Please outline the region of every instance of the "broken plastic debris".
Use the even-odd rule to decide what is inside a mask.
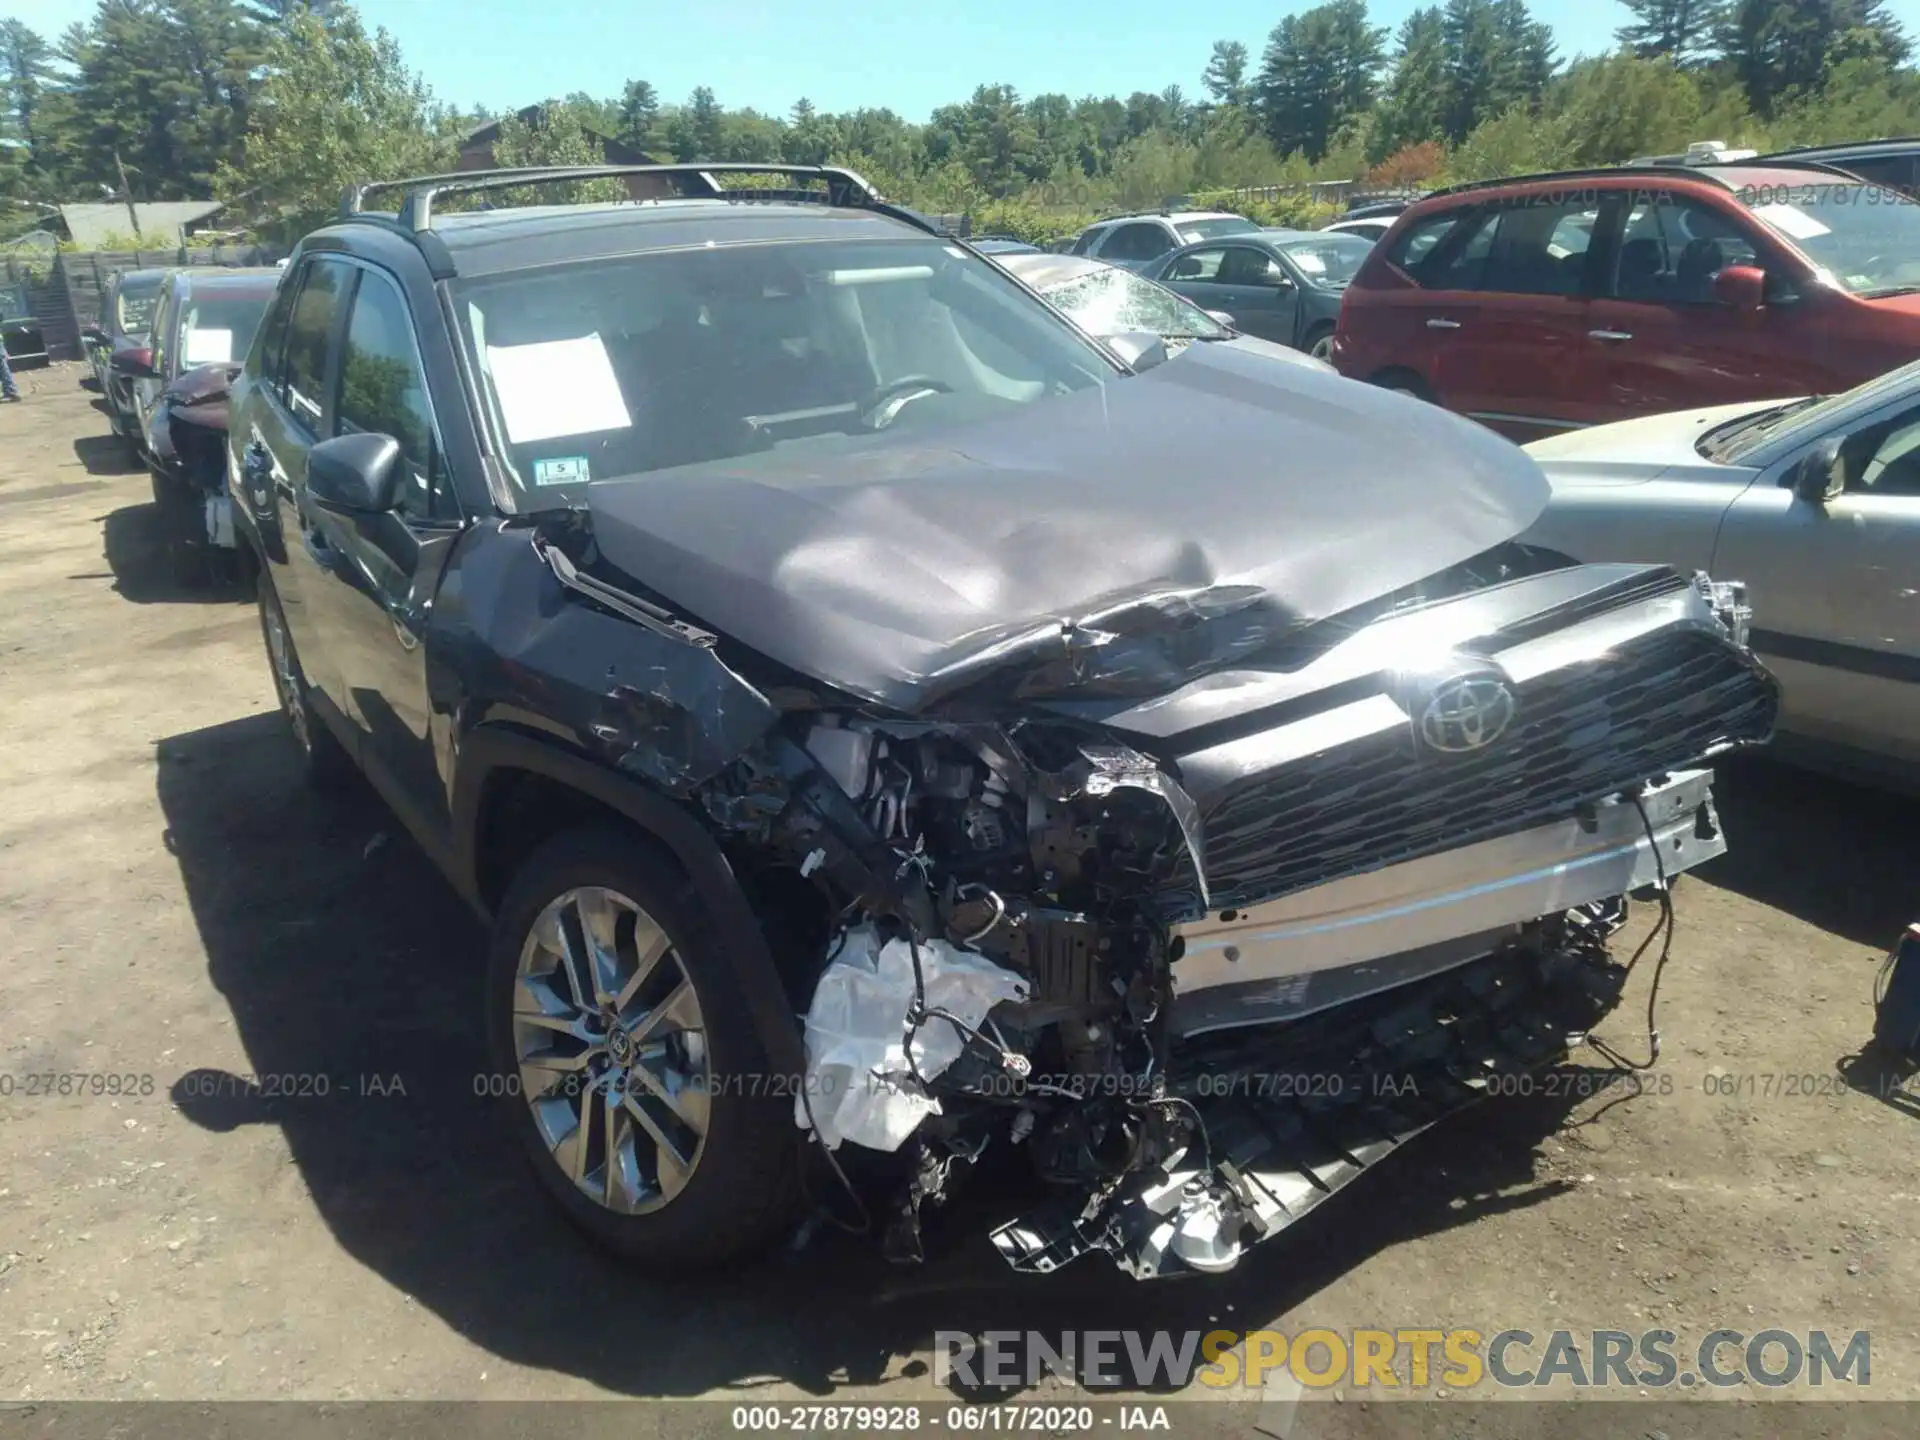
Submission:
[[[807,1069],[804,1092],[795,1101],[796,1125],[808,1130],[808,1105],[823,1145],[833,1150],[846,1140],[877,1150],[896,1151],[927,1115],[939,1112],[939,1103],[909,1071],[904,1047],[907,1018],[915,997],[914,953],[903,938],[882,942],[872,926],[853,927],[817,985],[805,1021]],[[917,945],[927,1007],[950,1013],[970,1029],[978,1026],[997,1003],[1026,999],[1027,981],[981,956],[937,939]],[[932,1018],[918,1028],[913,1043],[913,1064],[922,1080],[935,1078],[960,1058],[962,1035],[944,1018]]]

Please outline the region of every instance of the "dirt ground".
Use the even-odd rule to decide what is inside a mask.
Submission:
[[[478,927],[374,798],[314,802],[297,782],[249,602],[175,588],[150,536],[148,480],[126,462],[71,366],[23,373],[28,403],[0,409],[0,923],[6,938],[0,1094],[0,1395],[9,1399],[748,1397],[943,1399],[928,1361],[934,1330],[1253,1327],[1616,1328],[1871,1331],[1873,1396],[1920,1399],[1920,1109],[1847,1087],[1839,1069],[1870,1034],[1873,971],[1899,928],[1920,914],[1915,805],[1751,762],[1724,773],[1719,795],[1733,853],[1678,888],[1679,930],[1660,998],[1665,1051],[1648,1094],[1496,1100],[1439,1129],[1221,1280],[1139,1286],[1092,1260],[1045,1281],[1012,1277],[977,1238],[910,1272],[838,1238],[705,1282],[661,1285],[602,1261],[544,1203],[479,1098]],[[255,1102],[217,1076],[337,1076],[326,1096]],[[28,1095],[26,1076],[45,1071],[123,1077],[120,1094]],[[1642,1052],[1645,967],[1606,1033],[1628,1053]]]

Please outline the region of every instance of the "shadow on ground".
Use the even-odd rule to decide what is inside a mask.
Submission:
[[[200,552],[181,552],[169,543],[168,520],[155,502],[124,507],[103,517],[104,555],[114,578],[116,593],[134,603],[193,603],[231,605],[249,597],[236,581],[215,575]]]
[[[1913,837],[1920,824],[1920,802],[1796,769],[1755,756],[1720,765],[1714,792],[1728,838],[1728,853],[1696,872],[1702,879],[1791,914],[1816,927],[1869,946],[1889,949],[1908,924],[1920,919],[1920,871],[1913,863]]]
[[[144,468],[141,462],[132,456],[125,442],[118,435],[95,435],[80,436],[73,441],[74,452],[89,474],[97,476],[119,476],[141,472]]]
[[[604,1259],[578,1239],[538,1189],[475,1081],[487,1068],[479,1019],[481,927],[371,794],[319,801],[300,785],[281,717],[271,713],[171,737],[158,747],[158,796],[214,982],[229,1004],[253,1074],[325,1078],[329,1095],[266,1097],[217,1072],[192,1069],[170,1081],[181,1113],[216,1133],[255,1123],[279,1125],[320,1213],[343,1249],[479,1345],[515,1363],[575,1374],[618,1393],[683,1397],[770,1375],[817,1394],[883,1377],[891,1359],[928,1347],[936,1330],[1235,1327],[1265,1324],[1384,1247],[1553,1197],[1561,1186],[1536,1180],[1534,1146],[1563,1123],[1568,1101],[1495,1101],[1414,1145],[1220,1279],[1138,1284],[1094,1257],[1046,1280],[1013,1276],[990,1251],[985,1228],[1009,1206],[1007,1183],[978,1185],[928,1228],[932,1261],[913,1270],[889,1267],[874,1244],[834,1234],[711,1278],[661,1283]]]

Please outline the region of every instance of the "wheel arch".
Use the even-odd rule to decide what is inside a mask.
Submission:
[[[578,824],[606,821],[623,824],[656,848],[698,894],[774,1073],[798,1079],[805,1069],[804,1046],[768,942],[748,896],[724,850],[687,810],[661,793],[554,742],[496,725],[480,727],[463,738],[452,796],[454,883],[471,905],[490,921],[516,866],[544,840]],[[499,833],[504,822],[520,819],[511,836]],[[530,809],[530,795],[542,803]]]

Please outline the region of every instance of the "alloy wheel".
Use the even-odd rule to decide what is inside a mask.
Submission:
[[[1309,350],[1309,354],[1313,358],[1330,362],[1332,343],[1332,335],[1330,333],[1320,337],[1314,341]]]
[[[591,1201],[618,1214],[644,1214],[665,1206],[681,1192],[699,1164],[708,1128],[711,1073],[703,1015],[692,984],[664,929],[633,900],[608,887],[584,886],[562,892],[540,912],[522,944],[515,984],[512,1027],[519,1086],[554,1165]]]

